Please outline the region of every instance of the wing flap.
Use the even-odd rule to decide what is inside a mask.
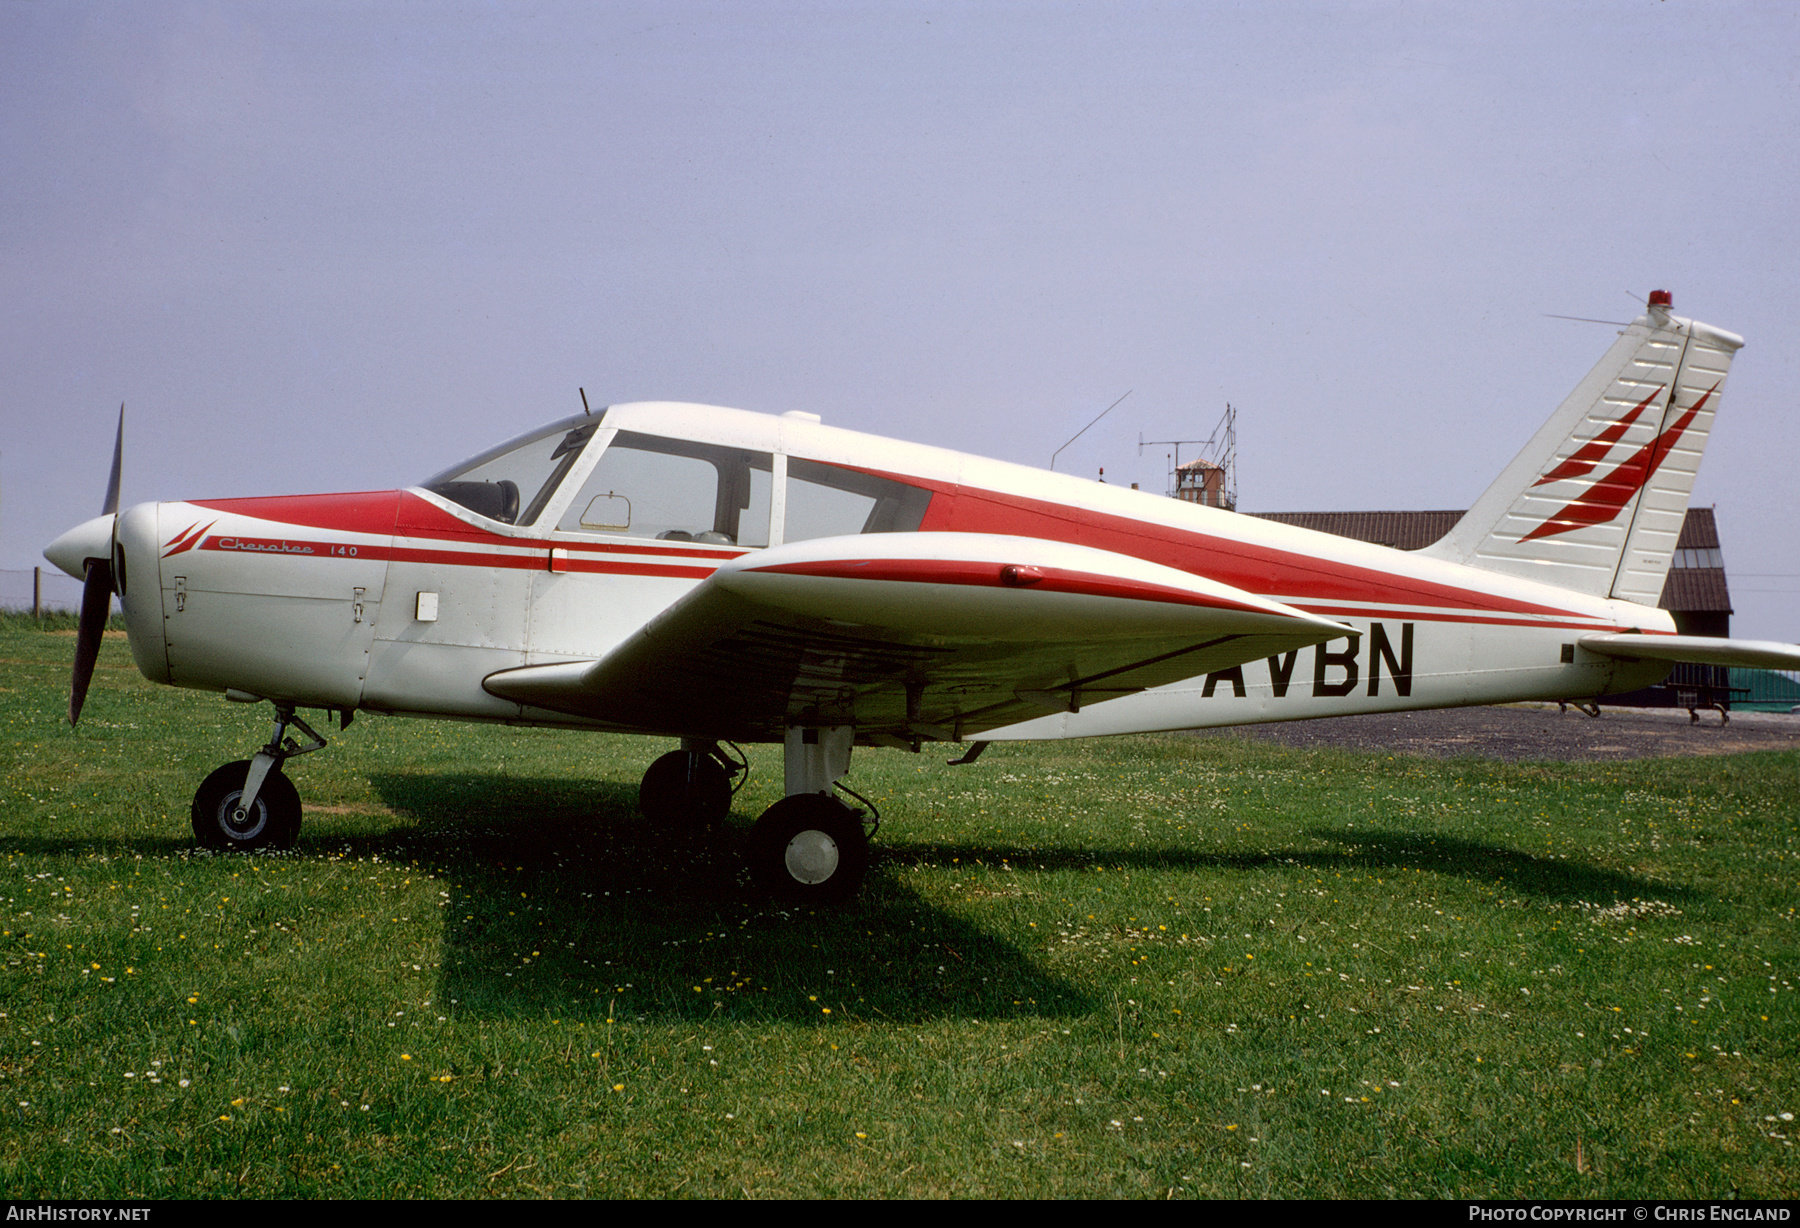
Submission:
[[[1354,632],[1343,625],[1197,576],[1108,551],[1038,539],[957,533],[909,533],[814,539],[733,559],[603,659],[502,670],[483,681],[490,693],[528,706],[579,715],[633,731],[777,741],[789,725],[855,725],[861,738],[961,738],[1045,712],[1090,704]]]

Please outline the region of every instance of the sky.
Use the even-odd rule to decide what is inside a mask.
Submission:
[[[1610,345],[1621,323],[1657,288],[1672,291],[1677,312],[1744,335],[1693,499],[1717,510],[1741,637],[1800,641],[1800,242],[1800,6],[1667,0],[1562,4],[302,3],[44,3],[0,4],[0,569],[30,569],[52,537],[100,511],[119,403],[127,404],[123,502],[398,487],[582,405],[658,398],[817,414],[836,425],[1040,466],[1122,393],[1131,395],[1057,457],[1057,469],[1161,490],[1171,449],[1138,440],[1203,439],[1236,406],[1240,507],[1249,511],[1466,508]]]

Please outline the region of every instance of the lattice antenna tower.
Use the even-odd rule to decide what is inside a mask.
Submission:
[[[1140,434],[1139,455],[1146,446],[1174,446],[1167,478],[1167,494],[1171,497],[1228,510],[1235,510],[1238,496],[1235,463],[1236,444],[1235,429],[1235,408],[1228,403],[1213,432],[1206,439],[1147,441]],[[1183,446],[1199,449],[1199,458],[1184,463],[1180,459]]]

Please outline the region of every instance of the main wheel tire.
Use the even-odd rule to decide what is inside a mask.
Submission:
[[[196,839],[203,847],[223,851],[284,850],[293,847],[300,831],[302,807],[296,787],[275,765],[266,776],[255,802],[240,822],[234,816],[247,779],[251,761],[245,760],[223,765],[208,776],[194,795],[190,819]]]
[[[749,837],[748,862],[753,877],[761,887],[780,898],[797,902],[838,902],[852,897],[861,886],[869,861],[869,842],[860,818],[832,796],[824,794],[794,794],[774,804],[758,819]]]
[[[723,767],[711,755],[685,751],[672,751],[656,759],[645,773],[640,784],[639,809],[645,817],[659,827],[698,829],[722,824],[729,811],[732,794],[730,778]]]

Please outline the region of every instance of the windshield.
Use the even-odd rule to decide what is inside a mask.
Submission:
[[[424,488],[491,520],[514,525],[533,525],[599,426],[603,416],[569,418],[499,446],[425,480]]]

